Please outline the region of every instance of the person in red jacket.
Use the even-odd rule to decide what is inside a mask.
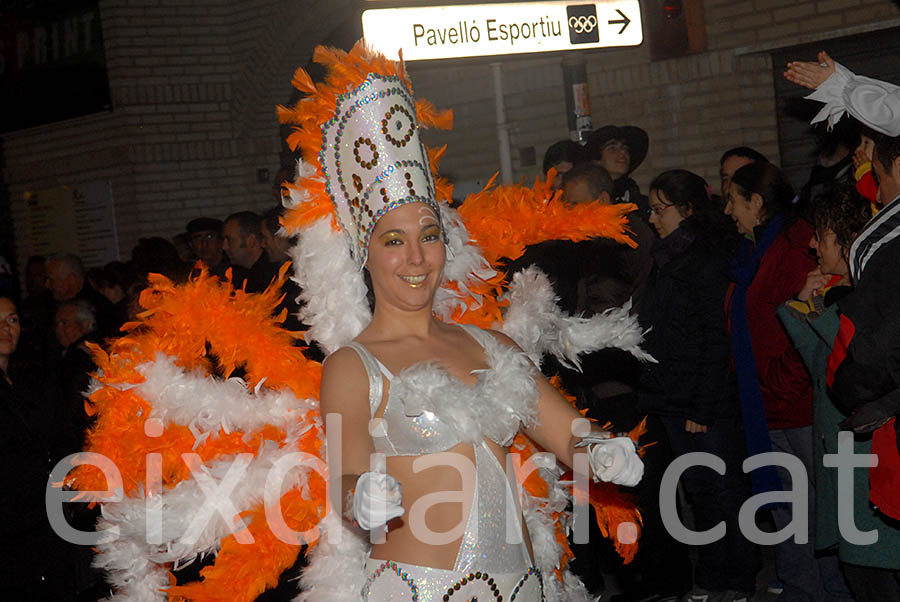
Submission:
[[[814,229],[808,222],[792,217],[794,192],[781,170],[769,163],[758,162],[740,168],[733,176],[727,193],[725,213],[732,217],[738,230],[744,237],[732,262],[733,285],[726,301],[748,456],[771,451],[783,452],[799,458],[805,467],[810,509],[814,503],[812,421],[812,384],[801,358],[777,317],[776,308],[797,294],[817,262],[808,248]],[[796,543],[793,537],[776,546],[776,571],[784,589],[784,600],[813,601],[836,599],[834,594],[845,590],[835,558],[817,560],[812,542]],[[785,468],[769,466],[751,472],[754,493],[798,488]],[[793,521],[792,504],[778,504],[771,511],[779,531]]]

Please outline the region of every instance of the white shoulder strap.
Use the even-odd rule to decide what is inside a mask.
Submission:
[[[493,341],[493,336],[488,332],[474,325],[466,324],[458,324],[464,330],[483,347],[487,347],[489,341]]]
[[[369,393],[370,415],[374,415],[381,403],[383,395],[383,385],[382,374],[390,381],[393,377],[389,370],[363,345],[355,341],[348,344],[347,346],[355,351],[360,357],[366,370],[369,383]]]

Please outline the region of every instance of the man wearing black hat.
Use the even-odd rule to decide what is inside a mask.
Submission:
[[[204,264],[211,273],[219,277],[224,277],[226,271],[230,264],[230,260],[224,253],[222,231],[223,225],[220,220],[207,217],[199,217],[189,222],[186,228],[189,238],[190,247],[195,257]]]
[[[591,160],[606,169],[613,178],[614,182],[613,196],[614,202],[629,202],[637,204],[642,215],[647,213],[649,206],[647,197],[641,193],[637,183],[628,176],[645,160],[649,146],[649,138],[644,130],[635,126],[626,126],[606,125],[594,131],[587,140],[586,149]]]

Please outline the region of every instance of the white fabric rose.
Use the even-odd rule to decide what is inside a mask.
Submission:
[[[352,512],[354,520],[365,530],[371,530],[384,526],[391,520],[404,514],[404,510],[401,504],[402,494],[399,482],[389,474],[374,472],[366,472],[359,476],[356,484],[353,497]]]

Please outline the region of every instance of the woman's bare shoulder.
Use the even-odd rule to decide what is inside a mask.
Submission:
[[[364,370],[364,366],[358,353],[352,347],[345,346],[338,349],[326,357],[323,363],[323,375],[328,372],[356,367]]]
[[[324,403],[343,403],[361,399],[367,403],[368,395],[368,379],[363,361],[357,352],[349,347],[342,347],[328,356],[323,364],[320,400]]]

